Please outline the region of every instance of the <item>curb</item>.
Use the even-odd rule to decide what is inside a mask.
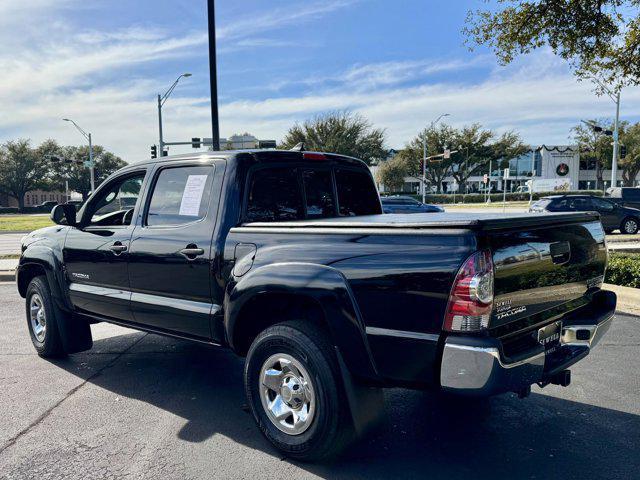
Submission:
[[[626,287],[609,284],[603,284],[602,289],[612,291],[617,294],[617,311],[639,315],[640,315],[640,289],[636,288]]]

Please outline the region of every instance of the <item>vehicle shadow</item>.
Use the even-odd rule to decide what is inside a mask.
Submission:
[[[339,460],[326,464],[305,464],[290,462],[312,473],[325,478],[476,478],[636,478],[640,469],[640,416],[539,394],[520,401],[513,395],[505,395],[487,400],[456,399],[428,393],[393,389],[386,392],[386,404],[382,424],[354,445]],[[119,395],[145,402],[184,418],[187,422],[175,434],[185,442],[203,442],[215,434],[221,434],[241,444],[277,457],[278,453],[259,433],[245,403],[242,376],[244,362],[229,351],[153,335],[133,333],[96,341],[91,352],[78,354],[85,363],[98,362],[97,356],[104,351],[125,351],[119,358],[87,381]],[[73,373],[76,361],[60,360],[54,364]]]

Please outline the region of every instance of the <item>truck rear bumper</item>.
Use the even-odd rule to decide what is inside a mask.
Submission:
[[[498,340],[486,338],[451,336],[445,341],[440,372],[440,382],[443,389],[450,392],[478,396],[485,396],[512,391],[519,391],[535,383],[548,382],[556,375],[586,356],[598,343],[608,330],[614,318],[615,304],[615,295],[611,292],[602,292],[608,294],[608,308],[599,311],[595,318],[591,320],[580,319],[564,320],[558,346],[552,351],[545,351],[542,346],[536,351],[522,359],[510,362],[505,360]]]

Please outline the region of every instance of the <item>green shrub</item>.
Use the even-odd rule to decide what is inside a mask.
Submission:
[[[606,283],[610,283],[616,285],[636,288],[640,288],[640,254],[614,254],[610,254],[605,280]]]
[[[0,207],[0,214],[15,214],[19,213],[19,209],[16,207]]]

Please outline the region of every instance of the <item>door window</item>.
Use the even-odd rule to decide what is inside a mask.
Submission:
[[[305,196],[307,212],[307,218],[326,218],[336,216],[332,177],[331,171],[327,170],[305,170],[303,173],[303,181],[305,189]]]
[[[123,226],[130,225],[133,217],[133,212],[140,195],[141,189],[145,174],[143,173],[138,173],[112,182],[92,203],[93,207],[89,225],[102,226]]]
[[[594,207],[595,208],[600,211],[607,212],[612,212],[615,208],[613,204],[605,200],[603,200],[599,198],[593,198],[592,200]]]
[[[249,184],[249,190],[246,214],[246,221],[251,222],[261,221],[265,222],[294,220],[304,218],[301,187],[298,181],[296,168],[270,168],[257,170],[252,174]]]
[[[146,218],[146,225],[151,227],[158,226],[177,226],[196,222],[206,217],[210,202],[214,170],[214,166],[186,166],[184,167],[174,167],[162,169],[157,178],[150,200]]]

